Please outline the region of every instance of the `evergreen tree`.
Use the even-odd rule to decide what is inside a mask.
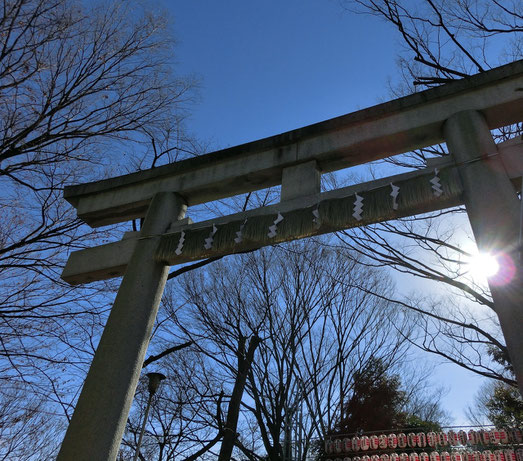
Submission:
[[[518,389],[499,382],[494,388],[494,391],[486,404],[488,418],[498,427],[519,427],[523,426],[523,400],[520,395]]]
[[[369,360],[364,368],[355,374],[351,398],[344,406],[342,415],[331,434],[345,434],[357,432],[361,430],[367,432],[405,428],[417,428],[425,430],[437,430],[441,428],[438,421],[428,421],[416,414],[412,414],[406,409],[407,393],[402,387],[401,378],[397,375],[392,375],[387,372],[387,368],[382,359],[373,357]]]
[[[401,382],[399,376],[387,374],[386,365],[378,358],[371,358],[365,368],[355,374],[354,379],[352,396],[345,406],[340,420],[336,428],[337,433],[351,433],[359,430],[372,431],[400,427],[405,423],[406,414],[401,410],[407,394],[401,390]]]

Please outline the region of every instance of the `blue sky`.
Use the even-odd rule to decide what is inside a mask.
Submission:
[[[367,107],[388,98],[387,78],[395,75],[395,53],[397,46],[393,29],[369,16],[351,14],[343,9],[336,0],[275,0],[253,1],[229,0],[220,2],[207,0],[173,1],[163,0],[170,14],[178,44],[176,48],[176,68],[182,73],[195,73],[201,80],[201,101],[192,111],[193,115],[189,125],[190,129],[201,138],[209,140],[217,147],[227,147],[271,135]]]
[[[192,115],[188,121],[189,131],[213,149],[224,148],[272,135],[364,108],[390,99],[389,82],[397,80],[398,71],[395,62],[401,45],[393,29],[376,18],[345,11],[337,0],[266,0],[262,1],[162,0],[161,4],[169,11],[175,36],[178,42],[175,55],[176,69],[179,74],[194,74],[201,80],[200,101],[191,109]],[[456,425],[467,423],[463,412],[482,380],[456,366],[444,364],[437,367],[434,380],[451,388],[443,404],[454,416]]]

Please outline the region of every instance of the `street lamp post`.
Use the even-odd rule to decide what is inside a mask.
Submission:
[[[146,374],[149,380],[148,387],[149,395],[145,413],[143,422],[137,446],[133,461],[137,461],[138,459],[143,436],[144,434],[149,412],[152,399],[157,390],[159,386],[160,382],[166,378],[166,376],[160,373],[153,372]]]

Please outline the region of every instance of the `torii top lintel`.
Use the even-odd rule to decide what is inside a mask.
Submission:
[[[492,70],[352,113],[263,139],[155,168],[105,180],[66,187],[64,196],[77,210],[78,216],[91,226],[96,227],[143,217],[154,193],[173,190],[185,198],[188,206],[281,184],[283,169],[315,159],[321,172],[328,172],[398,154],[444,141],[442,134],[443,123],[453,114],[467,110],[476,110],[482,113],[491,129],[522,121],[523,106],[523,59]]]

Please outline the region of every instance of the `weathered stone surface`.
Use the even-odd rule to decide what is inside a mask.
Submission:
[[[481,110],[490,129],[522,120],[523,101],[523,60],[464,79],[329,120],[249,143],[152,169],[106,180],[66,188],[65,197],[77,208],[78,216],[93,227],[124,221],[144,216],[148,204],[155,192],[174,191],[184,197],[189,206],[280,184],[283,169],[315,159],[322,172],[328,172],[401,153],[443,141],[442,128],[444,121],[457,112],[467,110]]]

